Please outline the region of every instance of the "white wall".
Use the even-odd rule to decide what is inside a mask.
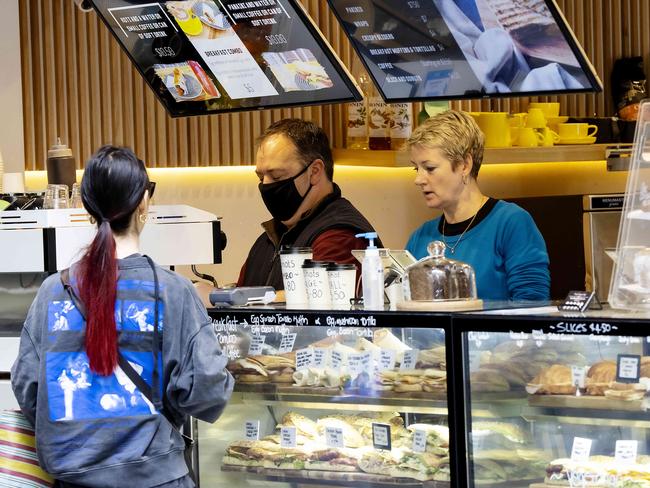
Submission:
[[[24,141],[22,95],[19,17],[19,0],[1,0],[2,10],[0,17],[0,69],[0,119],[0,151],[3,155],[5,172],[24,172]]]

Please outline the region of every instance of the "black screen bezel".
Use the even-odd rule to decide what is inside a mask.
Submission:
[[[357,42],[346,28],[343,20],[333,5],[334,0],[327,0],[328,5],[335,16],[352,47],[360,59],[373,82],[375,87],[385,102],[390,103],[398,103],[419,102],[439,100],[457,100],[503,98],[528,97],[551,95],[568,95],[580,93],[598,93],[603,91],[603,85],[579,44],[575,36],[554,0],[544,0],[558,26],[585,74],[591,86],[590,88],[540,91],[523,92],[489,93],[479,95],[475,93],[469,94],[421,97],[393,98],[387,97],[367,63],[365,57],[358,48]]]
[[[318,100],[311,102],[296,102],[222,109],[214,110],[192,110],[191,106],[197,102],[176,102],[170,94],[169,100],[162,96],[155,88],[141,66],[127,48],[97,5],[102,2],[106,6],[111,0],[88,0],[97,14],[141,76],[171,118],[178,118],[205,115],[213,115],[272,109],[290,108],[306,106],[316,106],[360,101],[364,98],[344,65],[338,57],[325,38],[320,32],[301,4],[296,0],[282,0],[290,4],[306,28],[345,84],[351,95],[350,97],[338,98],[324,101]],[[165,4],[167,0],[156,0],[155,3]],[[175,106],[188,107],[180,112]],[[143,0],[143,3],[152,3],[151,1]]]

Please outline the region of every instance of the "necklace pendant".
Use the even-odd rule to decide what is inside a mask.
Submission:
[[[455,254],[455,250],[454,248],[450,248],[450,250],[451,254]]]

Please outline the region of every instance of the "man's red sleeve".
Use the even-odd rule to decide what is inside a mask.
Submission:
[[[357,277],[360,276],[360,263],[351,255],[351,250],[356,249],[365,249],[367,246],[367,240],[355,237],[355,232],[347,229],[332,229],[324,232],[317,237],[312,243],[313,259],[320,261],[332,261],[341,264],[354,264],[357,268]]]

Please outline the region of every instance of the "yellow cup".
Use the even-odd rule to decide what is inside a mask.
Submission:
[[[582,139],[595,136],[598,132],[598,128],[597,126],[584,123],[564,123],[558,125],[558,131],[560,139]]]
[[[541,109],[537,108],[530,108],[526,120],[526,127],[540,129],[546,127],[546,119]]]
[[[526,127],[519,129],[518,140],[518,146],[523,147],[537,147],[543,143],[543,135],[539,132],[532,128]]]
[[[485,136],[485,147],[495,148],[511,146],[510,126],[507,112],[483,112],[479,115],[477,123]]]
[[[550,147],[560,142],[560,136],[555,132],[546,126],[545,128],[541,130],[542,136],[542,141],[541,146]]]
[[[559,115],[560,109],[560,102],[531,102],[528,106],[529,110],[532,109],[541,109],[546,119],[560,116]]]

